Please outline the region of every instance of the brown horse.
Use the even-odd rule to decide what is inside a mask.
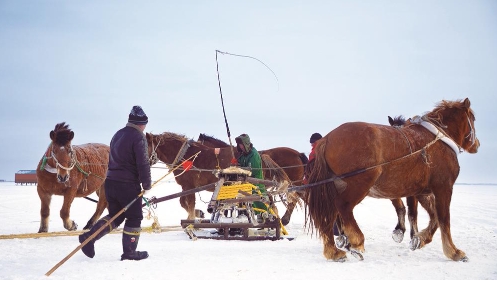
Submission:
[[[287,175],[291,185],[298,186],[302,185],[305,167],[308,163],[308,159],[306,155],[291,148],[285,147],[277,147],[271,149],[258,151],[261,156],[265,155],[270,157]],[[201,133],[198,138],[198,142],[213,148],[217,147],[220,148],[232,147],[236,158],[239,154],[235,147],[231,146],[225,142],[216,138]],[[296,200],[290,200],[286,206],[286,213],[282,216],[281,221],[283,225],[287,225],[289,222],[294,209],[297,204],[301,202]],[[273,175],[270,171],[274,171],[273,167],[268,167],[263,160],[263,170],[265,179],[272,180]],[[299,197],[299,201],[303,196],[303,192],[296,192]]]
[[[38,182],[37,187],[37,191],[41,201],[41,218],[39,232],[47,232],[49,227],[50,204],[52,195],[59,195],[64,196],[63,205],[60,211],[60,216],[63,222],[64,228],[71,231],[77,229],[77,225],[74,221],[70,219],[70,207],[75,197],[86,197],[95,191],[99,198],[95,212],[88,222],[84,229],[89,229],[100,217],[107,206],[107,202],[104,189],[104,182],[108,166],[110,147],[104,144],[92,143],[72,146],[71,142],[74,137],[74,133],[65,122],[56,125],[54,130],[50,131],[50,136],[51,142],[39,163],[36,170]]]
[[[437,226],[434,204],[435,199],[433,194],[423,195],[411,196],[406,198],[408,209],[407,213],[410,226],[410,238],[412,239],[415,234],[419,232],[417,224],[418,206],[418,201],[427,212],[430,218],[428,228],[427,226],[428,231],[435,231]],[[405,223],[406,208],[400,198],[390,199],[396,210],[398,218],[398,222],[392,234],[392,238],[399,243],[403,240],[404,234],[406,230]],[[401,115],[393,118],[388,115],[388,120],[391,126],[398,129],[407,125],[411,124]],[[427,240],[426,243],[432,242]],[[431,239],[432,237],[426,238]]]
[[[190,139],[188,139],[184,136],[168,132],[157,135],[146,133],[146,135],[150,156],[156,154],[158,159],[165,163],[170,167],[178,165],[183,159],[187,159],[199,152],[201,152],[196,158],[193,163],[193,168],[186,170],[179,168],[174,171],[175,179],[177,183],[181,186],[183,191],[185,191],[212,183],[217,182],[218,178],[212,173],[217,169],[223,169],[230,166],[233,156],[231,148],[227,147],[219,148],[219,153],[215,155],[216,149]],[[195,204],[196,198],[195,194],[191,194],[180,197],[180,205],[187,211],[189,220],[195,219]],[[267,159],[274,163],[277,166],[272,159]],[[213,188],[207,190],[212,192]]]
[[[468,98],[463,101],[440,101],[432,111],[413,119],[409,125],[398,129],[389,126],[360,122],[344,123],[330,132],[317,143],[315,165],[308,182],[319,184],[306,190],[309,228],[314,226],[321,237],[324,245],[323,253],[326,259],[341,261],[346,260],[346,252],[336,248],[333,233],[333,224],[338,214],[342,218],[344,231],[349,240],[348,248],[355,257],[364,251],[364,237],[353,215],[353,208],[367,196],[390,199],[414,196],[422,194],[433,194],[435,200],[436,220],[440,228],[444,255],[453,261],[468,261],[466,254],[455,246],[452,240],[450,226],[450,204],[453,187],[460,170],[457,154],[463,150],[475,154],[481,144],[476,137],[474,124],[475,118]],[[436,231],[436,227],[431,230],[425,229],[415,234],[411,244],[412,250],[424,247]]]

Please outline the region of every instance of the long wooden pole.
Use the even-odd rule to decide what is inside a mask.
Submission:
[[[49,276],[57,269],[69,259],[77,252],[88,243],[110,224],[113,221],[120,215],[124,212],[138,199],[143,196],[144,192],[143,190],[138,196],[129,203],[109,220],[95,232],[84,241],[70,253],[44,275]],[[179,167],[182,165],[179,165],[169,170],[169,172],[158,180],[153,183],[151,188],[160,181],[170,174]],[[183,163],[197,156],[200,152],[200,151],[183,161]]]

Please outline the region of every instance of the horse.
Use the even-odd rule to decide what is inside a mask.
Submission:
[[[233,154],[231,148],[227,147],[217,149],[187,138],[185,136],[169,132],[165,132],[161,134],[146,133],[147,142],[148,144],[149,154],[152,158],[156,157],[170,167],[176,166],[183,159],[188,159],[200,152],[194,159],[192,168],[184,169],[178,168],[173,171],[177,183],[181,186],[183,191],[185,191],[216,182],[219,180],[213,172],[219,169],[227,168],[232,165]],[[194,193],[180,197],[180,205],[187,211],[188,215],[187,220],[195,219],[195,205],[196,197]],[[263,156],[263,162],[267,161],[272,163],[277,168],[273,170],[280,180],[282,176],[277,172],[278,168],[272,159],[265,159]],[[207,191],[213,192],[215,188],[209,188]],[[273,211],[278,212],[273,205]]]
[[[71,205],[75,197],[85,197],[95,192],[99,198],[95,212],[87,223],[84,229],[90,229],[99,218],[107,207],[107,202],[104,189],[104,183],[108,166],[110,149],[108,145],[96,143],[89,143],[81,145],[72,145],[71,143],[74,137],[74,133],[65,122],[56,124],[54,129],[49,134],[51,141],[47,149],[38,164],[36,171],[38,182],[37,187],[37,191],[41,201],[41,208],[40,213],[41,217],[39,233],[48,232],[49,226],[50,204],[52,195],[59,195],[64,196],[63,204],[60,213],[63,223],[64,228],[70,231],[76,230],[78,226],[70,217],[70,211]]]
[[[456,261],[468,261],[466,254],[455,246],[451,237],[450,220],[450,204],[454,184],[459,174],[460,169],[457,157],[458,153],[465,151],[472,154],[478,152],[480,142],[476,136],[474,111],[470,108],[471,101],[467,98],[463,100],[449,101],[443,100],[436,104],[434,109],[421,116],[414,117],[408,125],[400,128],[364,122],[354,122],[344,123],[331,131],[317,143],[315,165],[309,177],[309,183],[317,185],[306,189],[307,209],[306,223],[309,228],[314,227],[323,242],[323,254],[326,259],[336,261],[343,261],[347,259],[346,252],[336,247],[333,234],[333,224],[339,214],[343,223],[343,229],[348,238],[349,243],[346,248],[352,255],[361,259],[364,251],[364,237],[353,215],[353,208],[367,196],[390,199],[415,196],[422,194],[431,194],[435,197],[434,205],[437,227],[430,230],[425,229],[415,234],[410,246],[411,250],[420,249],[427,245],[437,228],[440,228],[444,255],[449,259]]]
[[[427,212],[429,216],[429,223],[427,229],[434,232],[437,225],[435,217],[434,202],[435,198],[432,194],[425,195],[411,196],[406,198],[406,202],[408,207],[408,218],[410,225],[410,238],[413,239],[414,235],[419,232],[417,224],[417,207],[419,202],[421,205]],[[394,241],[399,243],[403,240],[404,234],[406,230],[405,223],[406,208],[403,202],[400,198],[390,199],[397,213],[398,218],[398,222],[392,234]],[[410,119],[406,120],[402,114],[393,118],[388,115],[388,120],[390,125],[395,128],[400,128],[410,124]],[[428,244],[432,240],[426,241]]]
[[[269,156],[286,174],[291,184],[295,186],[299,186],[303,184],[303,179],[305,168],[308,162],[308,158],[305,154],[288,147],[278,147],[270,149],[258,151],[261,156]],[[220,148],[232,147],[237,158],[239,153],[235,147],[230,145],[223,141],[211,136],[201,133],[196,141],[213,148],[217,147]],[[281,218],[282,224],[286,226],[289,222],[294,209],[298,203],[300,206],[302,201],[303,192],[297,192],[297,200],[292,199],[287,202],[285,214]],[[267,163],[263,161],[263,170],[265,179],[271,180],[273,175],[274,167],[268,167]]]

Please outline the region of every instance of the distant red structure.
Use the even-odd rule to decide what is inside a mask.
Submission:
[[[37,181],[36,170],[19,170],[15,175],[15,183],[23,185],[24,184],[28,185],[29,184],[37,184]]]

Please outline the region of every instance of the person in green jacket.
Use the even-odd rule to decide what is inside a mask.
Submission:
[[[260,179],[263,179],[262,161],[260,155],[251,142],[250,138],[247,134],[243,134],[235,138],[237,145],[237,149],[240,153],[240,155],[237,159],[239,166],[251,169],[252,177]],[[257,184],[258,190],[254,190],[252,194],[261,194],[267,197],[266,187],[262,184]],[[253,208],[268,211],[267,205],[259,201],[255,201],[253,204]],[[256,210],[256,214],[259,214],[261,212]]]

